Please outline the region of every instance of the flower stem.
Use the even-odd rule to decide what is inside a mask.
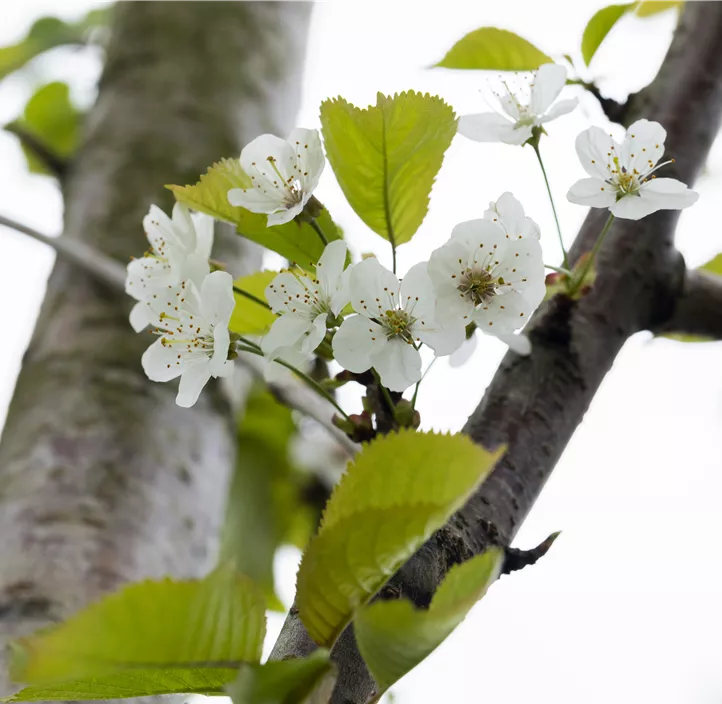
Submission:
[[[310,218],[309,221],[310,226],[312,227],[319,237],[325,246],[329,243],[327,238],[320,227],[315,218]]]
[[[271,308],[269,304],[256,296],[234,285],[233,287],[233,291],[238,294],[270,310]]]
[[[415,390],[411,400],[411,404],[413,409],[415,409],[416,402],[420,385],[433,366],[436,361],[437,361],[438,357],[434,357],[427,368],[424,372],[421,378],[416,384]]]
[[[563,265],[565,269],[569,269],[568,258],[562,236],[561,229],[548,177],[542,159],[538,144],[531,143],[535,152],[542,172],[552,209],[556,225],[559,240],[563,255]]]
[[[563,274],[567,276],[571,276],[572,272],[568,269],[562,267],[558,267],[544,264],[545,268],[549,269],[555,272]]]
[[[393,242],[391,243],[392,247],[392,270],[395,275],[396,272],[397,265],[396,254],[396,247],[394,243]]]
[[[611,212],[596,241],[583,269],[575,280],[572,286],[571,294],[575,294],[583,283],[592,267],[596,259],[596,257],[611,226],[615,218],[615,217]]]
[[[375,378],[390,412],[391,412],[394,421],[397,421],[396,412],[396,408],[395,404],[392,399],[389,391],[383,384],[378,374],[374,368],[373,370],[373,374]]]
[[[336,409],[345,419],[350,420],[348,415],[336,401],[319,383],[291,364],[279,358],[272,360],[293,372],[313,390],[333,405]],[[263,357],[263,353],[258,345],[244,338],[240,338],[243,343],[247,345],[253,345],[248,347],[238,347],[239,351],[246,352]]]

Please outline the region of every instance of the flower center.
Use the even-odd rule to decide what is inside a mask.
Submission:
[[[276,159],[270,155],[267,159],[275,173],[284,185],[283,202],[287,209],[288,209],[302,202],[304,195],[303,187],[299,179],[293,176],[285,179],[280,172],[276,164]]]
[[[381,321],[385,328],[389,339],[396,337],[400,337],[405,341],[411,343],[413,339],[410,329],[415,319],[406,311],[401,309],[393,309],[385,312]]]
[[[466,298],[472,302],[475,307],[489,300],[496,295],[496,287],[497,283],[503,283],[501,278],[495,280],[489,272],[485,270],[473,269],[467,268],[461,276],[460,282],[457,287],[462,297]]]

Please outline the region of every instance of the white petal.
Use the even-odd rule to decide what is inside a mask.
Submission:
[[[612,186],[597,178],[587,178],[580,180],[573,184],[567,194],[567,198],[570,202],[591,207],[611,207],[616,201],[616,191]]]
[[[138,301],[132,309],[129,317],[131,326],[132,326],[135,332],[140,332],[150,324],[154,318],[151,313],[145,301]]]
[[[485,305],[477,307],[472,316],[474,321],[482,332],[498,336],[504,334],[510,334],[524,325],[536,306],[531,305],[522,294],[516,291],[511,291],[500,295],[493,296]]]
[[[184,359],[178,360],[177,355],[176,346],[172,345],[163,345],[162,338],[158,338],[144,353],[141,359],[142,367],[150,380],[160,382],[165,382],[174,379],[183,373],[186,367]]]
[[[369,369],[372,365],[371,356],[372,352],[382,349],[387,343],[383,328],[377,324],[361,315],[347,317],[333,338],[333,350],[336,361],[344,368],[355,373],[360,373]]]
[[[290,347],[300,347],[300,343],[307,333],[312,329],[313,323],[305,318],[291,314],[285,314],[276,320],[261,342],[261,347],[265,355],[270,358],[275,358],[278,354],[278,350]]]
[[[193,406],[196,402],[202,390],[209,380],[211,376],[208,360],[200,360],[187,368],[182,374],[176,399],[176,405],[186,408]]]
[[[198,256],[206,259],[210,259],[214,238],[214,226],[215,222],[212,216],[202,213],[196,213],[192,215],[196,234],[196,247],[195,252]]]
[[[610,177],[610,165],[615,152],[619,147],[611,136],[598,127],[592,127],[585,130],[578,135],[575,143],[577,154],[584,169],[589,176],[604,180]]]
[[[524,145],[532,136],[532,126],[528,125],[513,126],[510,132],[502,133],[501,137],[501,141],[507,144],[514,145]]]
[[[331,312],[336,316],[340,315],[343,310],[351,301],[351,292],[350,285],[351,275],[353,268],[353,264],[344,271],[338,283],[338,287],[331,300]]]
[[[325,165],[325,158],[319,134],[316,129],[308,129],[298,128],[293,130],[289,136],[288,141],[296,152],[297,176],[305,193],[310,196],[317,185]]]
[[[273,213],[280,208],[284,208],[284,202],[281,196],[277,191],[268,192],[264,192],[257,188],[250,187],[245,189],[240,188],[236,188],[229,190],[227,195],[229,203],[234,206],[243,208],[255,213],[268,214]]]
[[[648,199],[644,198],[640,195],[629,195],[622,198],[610,207],[611,212],[617,217],[623,219],[638,220],[660,209],[660,204],[654,199]]]
[[[509,335],[499,335],[498,339],[508,346],[512,351],[521,356],[527,356],[531,354],[532,348],[531,343],[528,337],[522,333],[517,333]]]
[[[540,238],[540,228],[538,224],[530,217],[526,217],[520,235],[523,238],[531,238],[539,240]]]
[[[203,282],[210,272],[210,266],[208,258],[194,253],[186,257],[179,269],[179,280],[191,280],[198,286],[202,286]]]
[[[367,317],[375,317],[397,307],[399,295],[399,281],[393,273],[381,265],[376,258],[372,257],[355,265],[352,271],[350,280],[351,302],[355,311]]]
[[[235,298],[233,294],[233,278],[229,273],[221,271],[215,271],[204,278],[201,288],[201,310],[204,317],[209,323],[227,327],[233,310],[235,306]]]
[[[437,357],[449,355],[457,351],[462,345],[466,338],[466,325],[468,321],[458,316],[451,316],[441,321],[438,317],[436,320],[430,319],[424,320],[425,325],[421,326],[417,323],[414,327],[413,334],[432,349]]]
[[[503,278],[505,284],[501,287],[503,292],[499,297],[504,298],[510,290],[519,292],[528,302],[532,309],[536,308],[543,299],[546,290],[545,285],[545,270],[540,243],[537,239],[528,238],[509,242],[504,252],[499,252],[499,264],[494,266],[493,271],[494,276]]]
[[[487,220],[498,223],[504,230],[506,234],[512,237],[518,237],[522,232],[525,222],[525,215],[523,205],[509,192],[504,192],[495,203],[490,203],[490,209],[485,212],[484,217]]]
[[[399,294],[401,307],[415,318],[430,318],[434,315],[435,307],[435,302],[433,294],[433,285],[429,275],[427,262],[421,262],[410,268],[401,281]]]
[[[300,316],[312,320],[316,313],[312,309],[311,305],[313,293],[318,288],[305,276],[300,277],[288,272],[282,272],[272,280],[265,290],[266,299],[274,312],[279,314],[288,313]]]
[[[695,203],[699,197],[697,193],[688,189],[686,185],[674,179],[652,179],[642,186],[637,196],[626,196],[618,201],[611,209],[612,213],[617,217],[626,219],[637,220],[659,210],[670,210],[683,209]]]
[[[556,103],[543,115],[538,119],[538,124],[543,124],[551,121],[561,116],[571,112],[578,106],[578,99],[576,98],[562,100]]]
[[[514,123],[520,119],[520,105],[519,101],[514,94],[513,95],[505,85],[506,93],[503,95],[498,95],[500,104],[505,113],[509,116]]]
[[[565,84],[567,75],[567,71],[564,66],[552,63],[548,63],[539,67],[534,78],[531,90],[531,98],[530,107],[532,112],[537,115],[542,115],[551,105],[558,96]]]
[[[304,204],[300,203],[290,207],[282,209],[277,212],[268,215],[268,219],[267,223],[268,227],[282,225],[292,221],[293,219],[303,211]]]
[[[402,392],[421,379],[421,357],[418,351],[411,345],[398,338],[394,338],[377,351],[372,352],[371,357],[373,365],[380,377],[382,384],[392,391]]]
[[[464,136],[475,141],[482,142],[505,142],[507,137],[513,129],[514,124],[508,119],[495,113],[483,113],[479,114],[464,115],[460,117],[457,131]]]
[[[348,250],[346,244],[343,240],[337,240],[331,242],[326,246],[317,266],[316,271],[317,277],[323,291],[327,297],[331,298],[341,284],[341,279],[344,269]]]
[[[500,226],[487,220],[478,219],[458,223],[452,230],[450,241],[454,240],[463,242],[469,246],[478,247],[479,243],[484,243],[485,247],[492,247],[496,244],[501,244],[506,238],[504,231]]]
[[[311,357],[303,354],[301,351],[295,348],[279,348],[276,353],[276,359],[284,361],[301,371],[306,372],[310,368]],[[287,383],[294,378],[293,372],[286,367],[276,361],[269,360],[264,369],[264,378],[267,383]]]
[[[224,376],[224,368],[228,359],[228,355],[230,344],[230,334],[228,328],[219,325],[215,327],[213,332],[214,342],[214,350],[209,365],[209,372],[213,377]]]
[[[126,268],[125,292],[137,300],[143,300],[151,294],[180,282],[178,272],[173,271],[168,263],[152,257],[144,257],[131,260]]]
[[[190,212],[186,206],[179,202],[175,202],[172,213],[172,221],[174,233],[179,241],[182,245],[185,252],[191,252],[195,250],[197,245],[196,233],[193,221]]]
[[[315,351],[324,339],[327,329],[326,323],[327,317],[327,313],[321,313],[313,321],[305,338],[302,342],[301,351],[309,355]]]
[[[643,119],[635,122],[627,130],[620,152],[620,163],[632,174],[635,170],[640,174],[644,174],[650,171],[657,163],[664,153],[664,144],[666,137],[666,130],[658,123]]]
[[[171,219],[159,208],[155,205],[151,205],[148,213],[143,220],[143,226],[151,246],[157,251],[161,251],[169,241],[172,245],[177,242]]]
[[[240,160],[241,167],[254,182],[254,186],[258,187],[257,181],[262,182],[272,190],[274,181],[278,181],[278,176],[269,159],[273,161],[281,173],[284,174],[288,164],[295,163],[295,151],[287,141],[271,134],[263,134],[245,146],[241,153]],[[275,184],[280,188],[281,184]]]
[[[456,368],[462,366],[472,357],[478,344],[478,335],[474,332],[471,337],[465,340],[465,341],[456,352],[451,355],[449,359],[449,366]]]

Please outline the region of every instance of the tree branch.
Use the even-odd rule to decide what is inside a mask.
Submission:
[[[55,177],[60,181],[62,181],[68,169],[68,161],[57,154],[31,132],[17,122],[13,122],[5,125],[4,129],[18,137],[22,145],[34,155],[51,173]]]
[[[715,340],[722,340],[722,277],[712,275],[702,271],[687,270],[681,294],[678,298],[672,316],[653,331],[658,334],[667,333],[698,336]]]
[[[679,212],[663,211],[640,221],[616,221],[599,255],[597,279],[591,293],[576,302],[559,295],[541,307],[526,330],[534,345],[529,358],[507,353],[484,398],[463,429],[475,441],[491,449],[507,443],[508,449],[496,469],[462,510],[428,541],[380,593],[382,598],[407,597],[419,606],[427,605],[448,568],[495,544],[509,545],[543,487],[624,342],[636,331],[655,328],[671,317],[684,282],[684,262],[672,244]],[[668,152],[677,159],[672,175],[691,184],[703,166],[722,117],[722,3],[688,3],[658,78],[635,99],[629,121],[642,116],[662,122],[668,132]],[[351,626],[340,637],[332,655],[340,671],[332,704],[365,704],[376,688],[356,648]],[[271,657],[281,659],[306,653],[313,646],[298,617],[292,609]],[[590,212],[570,253],[572,262],[591,249],[606,217],[606,212]]]

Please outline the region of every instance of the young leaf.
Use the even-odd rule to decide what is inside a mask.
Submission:
[[[713,275],[722,276],[722,254],[718,254],[710,260],[698,268],[699,271],[702,271]]]
[[[277,253],[308,271],[313,271],[316,263],[323,252],[324,246],[318,235],[308,223],[291,222],[279,226],[267,227],[267,215],[250,212],[243,208],[231,206],[226,195],[230,189],[248,187],[251,181],[241,167],[238,159],[223,159],[208,169],[196,184],[184,186],[172,185],[167,186],[174,194],[177,200],[193,209],[234,224],[239,234]],[[341,233],[325,209],[316,220],[329,242],[341,238]]]
[[[93,699],[142,696],[169,693],[217,693],[234,677],[241,662],[259,662],[265,630],[265,610],[263,596],[251,580],[228,567],[218,569],[202,580],[145,582],[133,584],[96,602],[64,622],[21,639],[15,644],[10,669],[11,679],[31,685],[12,697],[11,701],[54,699]]]
[[[583,59],[588,66],[594,55],[603,41],[618,21],[627,13],[634,10],[637,3],[612,5],[601,9],[594,14],[587,24],[583,34],[581,47]]]
[[[441,98],[410,91],[390,97],[378,93],[376,105],[361,110],[341,98],[324,101],[321,106],[322,131],[328,158],[346,198],[359,217],[375,232],[396,246],[409,241],[416,232],[428,210],[429,194],[444,155],[456,131],[456,120],[453,110]]]
[[[244,664],[241,668],[238,678],[226,688],[234,704],[325,704],[329,699],[335,679],[334,667],[329,658],[329,651],[322,649],[318,649],[307,657],[263,664]]]
[[[683,0],[673,0],[669,1],[659,0],[647,0],[647,1],[637,3],[636,15],[641,18],[650,17],[670,9],[674,9],[681,10],[684,3]]]
[[[265,591],[270,609],[284,610],[274,591],[273,558],[276,550],[283,539],[293,511],[282,511],[276,498],[277,488],[291,485],[293,468],[289,458],[289,444],[296,430],[291,410],[277,401],[265,387],[260,385],[251,389],[238,432],[238,454],[229,496],[221,543],[221,561],[233,563],[238,570],[249,577]]]
[[[94,9],[88,13],[78,23],[68,23],[56,17],[43,17],[35,21],[25,38],[16,44],[0,48],[0,79],[21,68],[32,59],[44,52],[62,45],[81,45],[87,42],[89,30],[107,25],[109,14],[109,8]]]
[[[43,160],[43,153],[47,152],[61,159],[70,157],[78,145],[80,133],[81,114],[70,101],[68,84],[61,82],[53,82],[40,87],[26,104],[23,116],[5,126],[6,130],[18,135],[21,139],[22,146],[30,172],[46,174],[54,172]],[[30,145],[30,140],[38,144],[41,149],[33,150]]]
[[[389,601],[377,601],[360,609],[354,620],[354,633],[358,647],[370,671],[382,691],[387,689],[417,665],[439,646],[463,620],[470,609],[485,593],[490,584],[497,578],[503,559],[503,551],[498,548],[493,548],[452,568],[438,589],[428,610],[417,610],[409,600]]]
[[[445,68],[508,71],[519,71],[536,70],[543,64],[553,62],[550,57],[526,40],[512,32],[494,27],[482,27],[466,35],[456,43],[436,66]]]
[[[269,329],[277,316],[267,307],[247,296],[234,292],[236,304],[229,325],[231,331],[243,335],[258,335],[265,334]],[[279,273],[274,271],[260,271],[240,278],[234,281],[234,286],[248,293],[261,301],[266,302],[265,290],[268,285]]]
[[[349,622],[355,609],[369,600],[393,574],[466,500],[491,471],[502,451],[491,453],[472,443],[466,436],[422,433],[406,430],[379,438],[364,447],[351,464],[329,500],[319,532],[310,542],[298,571],[297,600],[301,619],[313,639],[321,645],[331,646]]]

